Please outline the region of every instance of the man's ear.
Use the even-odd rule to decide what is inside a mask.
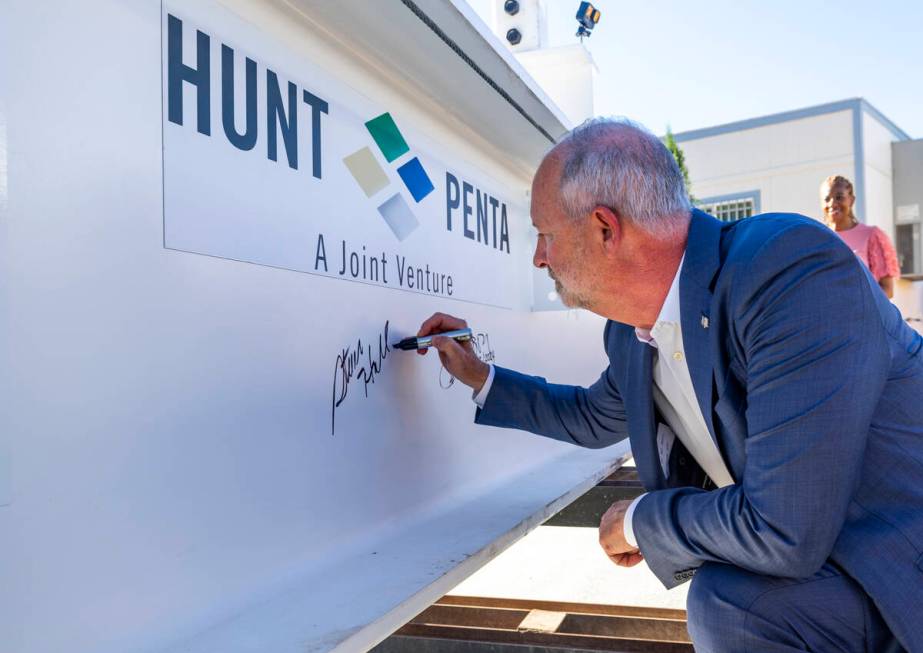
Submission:
[[[591,227],[598,236],[597,242],[601,244],[603,248],[608,250],[617,246],[621,240],[622,234],[621,222],[619,217],[611,208],[604,206],[597,206],[593,211],[591,215]]]

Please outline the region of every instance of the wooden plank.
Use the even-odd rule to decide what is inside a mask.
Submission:
[[[615,616],[629,616],[677,620],[686,621],[686,611],[678,609],[659,608],[617,605],[593,604],[586,603],[486,597],[476,597],[456,595],[446,595],[437,601],[438,605],[472,606],[490,608],[499,608],[525,610],[538,609],[566,612],[574,614],[591,614]]]
[[[454,642],[454,650],[470,653],[505,653],[517,647],[528,647],[528,651],[556,653],[563,651],[612,651],[658,653],[689,653],[693,650],[686,628],[686,613],[682,610],[628,606],[448,595],[420,614],[383,644],[376,653],[443,651],[438,642]]]
[[[609,476],[602,480],[598,485],[603,486],[628,487],[642,487],[639,479],[636,468],[621,468],[616,470]]]
[[[517,601],[505,601],[506,607],[470,605],[462,606],[436,604],[410,622],[417,625],[446,626],[501,630],[533,630],[543,632],[576,635],[587,635],[651,641],[680,642],[689,642],[686,626],[685,613],[680,610],[666,610],[619,606],[576,604],[564,604],[550,605],[544,602],[540,608]]]
[[[521,622],[528,616],[530,609],[495,608],[472,606],[456,606],[437,603],[413,618],[410,623],[418,625],[449,625],[501,629],[516,630]]]
[[[554,515],[544,523],[548,526],[598,527],[602,516],[614,502],[621,500],[632,500],[644,492],[635,467],[617,469],[570,504]]]
[[[535,609],[530,611],[518,626],[516,630],[523,631],[553,633],[557,631],[567,617],[567,613]]]
[[[562,648],[587,651],[608,651],[614,653],[693,653],[693,645],[686,643],[648,641],[553,633],[544,633],[442,626],[408,624],[395,635],[407,644],[401,649],[409,653],[413,651],[412,640],[416,638],[455,640],[489,644],[500,643],[561,649]]]
[[[561,634],[588,635],[638,640],[683,643],[691,643],[687,630],[685,620],[676,620],[636,617],[618,617],[582,614],[568,614],[556,631]]]

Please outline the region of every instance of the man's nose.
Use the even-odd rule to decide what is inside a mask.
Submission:
[[[536,245],[535,251],[533,255],[533,265],[539,269],[547,267],[547,260],[546,260],[544,248],[540,240]]]

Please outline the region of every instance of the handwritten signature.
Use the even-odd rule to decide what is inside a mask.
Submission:
[[[378,336],[377,350],[373,345],[368,347],[359,339],[354,350],[348,347],[341,350],[337,357],[334,372],[331,417],[331,435],[335,435],[335,420],[337,408],[343,403],[347,396],[352,381],[362,381],[365,397],[368,397],[368,388],[381,373],[382,366],[391,351],[389,343],[389,321],[385,321],[383,332]]]

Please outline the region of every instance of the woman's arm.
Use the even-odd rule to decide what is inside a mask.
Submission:
[[[894,277],[890,276],[884,276],[877,281],[885,294],[889,299],[893,298],[894,290]]]
[[[895,250],[886,234],[880,229],[876,227],[869,241],[868,252],[869,268],[885,294],[889,299],[893,297],[894,291],[894,278],[901,275]]]

